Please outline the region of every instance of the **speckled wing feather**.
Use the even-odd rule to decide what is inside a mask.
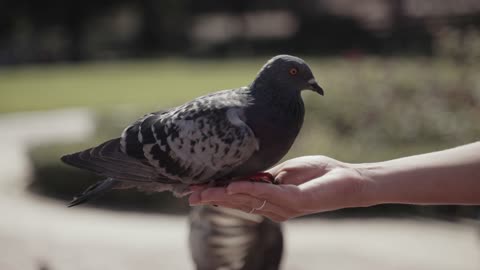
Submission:
[[[187,184],[204,182],[221,178],[246,161],[258,148],[258,142],[253,132],[245,122],[243,110],[250,103],[246,88],[222,91],[198,98],[188,103],[165,112],[153,113],[145,116],[124,130],[121,140],[121,150],[128,155],[147,162],[156,169],[157,173],[171,180],[176,180]]]

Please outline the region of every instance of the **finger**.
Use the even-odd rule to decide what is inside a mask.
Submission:
[[[201,191],[194,191],[194,192],[190,194],[188,201],[190,206],[193,206],[201,204]]]
[[[276,222],[282,222],[288,220],[288,217],[282,216],[275,213],[263,211],[256,210],[247,206],[223,201],[219,201],[217,202],[211,202],[212,205],[217,205],[220,207],[228,208],[242,211],[246,213],[251,214],[260,215],[268,218]]]
[[[272,213],[279,216],[290,216],[294,215],[295,211],[294,211],[289,208],[285,206],[281,207],[267,200],[254,197],[244,194],[234,194],[228,196],[228,202],[238,205],[242,205],[246,206],[251,209],[255,209],[255,213],[256,212]]]
[[[281,172],[284,166],[285,162],[284,162],[282,163],[281,163],[265,171],[266,172],[272,174],[275,178],[279,172]]]
[[[263,183],[255,183],[244,181],[237,181],[239,182],[234,182],[228,185],[226,189],[227,194],[231,195],[236,194],[247,194],[261,199],[265,199],[277,205],[281,206],[292,205],[296,205],[296,203],[300,197],[300,190],[297,186],[293,185],[275,185]]]
[[[189,204],[191,205],[195,205],[205,203],[216,200],[224,200],[228,196],[224,187],[215,187],[211,188],[207,188],[200,190],[195,191],[190,195],[189,200]]]
[[[324,174],[325,172],[321,170],[316,168],[306,167],[305,166],[301,167],[296,167],[282,166],[275,176],[275,183],[279,184],[288,185],[300,185],[310,180],[315,177],[317,177]]]
[[[292,210],[287,206],[279,206],[273,202],[269,202],[267,199],[263,199],[251,196],[244,194],[228,194],[225,188],[209,188],[199,192],[195,192],[190,196],[189,201],[190,205],[206,204],[219,205],[219,206],[227,204],[235,208],[242,208],[251,211],[251,209],[261,209],[256,211],[268,212],[281,216],[291,216],[296,212]]]
[[[299,175],[299,173],[293,171],[281,170],[275,177],[275,183],[280,184],[288,185],[289,184],[295,185],[299,185],[305,182],[305,175]]]
[[[290,168],[286,167],[286,165],[282,163],[282,164],[270,169],[265,172],[272,174],[274,177],[276,185],[277,184],[288,184],[299,185],[305,182],[308,178],[307,172],[303,172],[300,170],[294,168]]]
[[[228,201],[228,195],[225,187],[211,187],[213,188],[208,188],[201,191],[200,196],[200,200],[201,202],[220,201]]]

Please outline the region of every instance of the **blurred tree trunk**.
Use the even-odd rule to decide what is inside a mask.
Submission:
[[[143,12],[142,20],[142,31],[139,38],[140,50],[148,55],[160,51],[184,51],[188,46],[188,33],[190,21],[190,0],[179,1],[171,0],[162,1],[148,0],[142,0],[139,4]]]
[[[70,43],[69,50],[68,54],[71,61],[78,61],[85,60],[86,57],[84,49],[84,24],[87,14],[88,10],[86,10],[86,6],[81,3],[72,2],[67,11],[66,24],[67,31],[69,35],[70,39]]]

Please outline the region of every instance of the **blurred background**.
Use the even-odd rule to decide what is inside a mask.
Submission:
[[[247,85],[270,56],[286,53],[302,57],[309,63],[319,83],[327,91],[324,99],[305,92],[306,120],[302,132],[286,158],[319,153],[348,162],[377,161],[443,149],[480,140],[480,0],[386,0],[218,1],[154,0],[131,1],[56,1],[6,0],[0,2],[0,173],[0,206],[3,216],[0,220],[0,269],[194,269],[188,250],[188,205],[185,199],[175,199],[169,194],[144,194],[134,191],[114,191],[84,207],[66,209],[65,203],[99,177],[62,165],[58,158],[63,154],[95,145],[118,135],[126,125],[145,113],[174,106],[211,91]],[[335,211],[289,221],[284,226],[285,248],[281,269],[480,269],[480,208],[471,206],[430,206],[383,205],[375,207]]]

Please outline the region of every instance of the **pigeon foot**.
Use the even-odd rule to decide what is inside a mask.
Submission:
[[[260,172],[247,178],[248,180],[252,182],[259,182],[272,184],[276,184],[275,179],[272,174],[271,174],[267,172]]]

